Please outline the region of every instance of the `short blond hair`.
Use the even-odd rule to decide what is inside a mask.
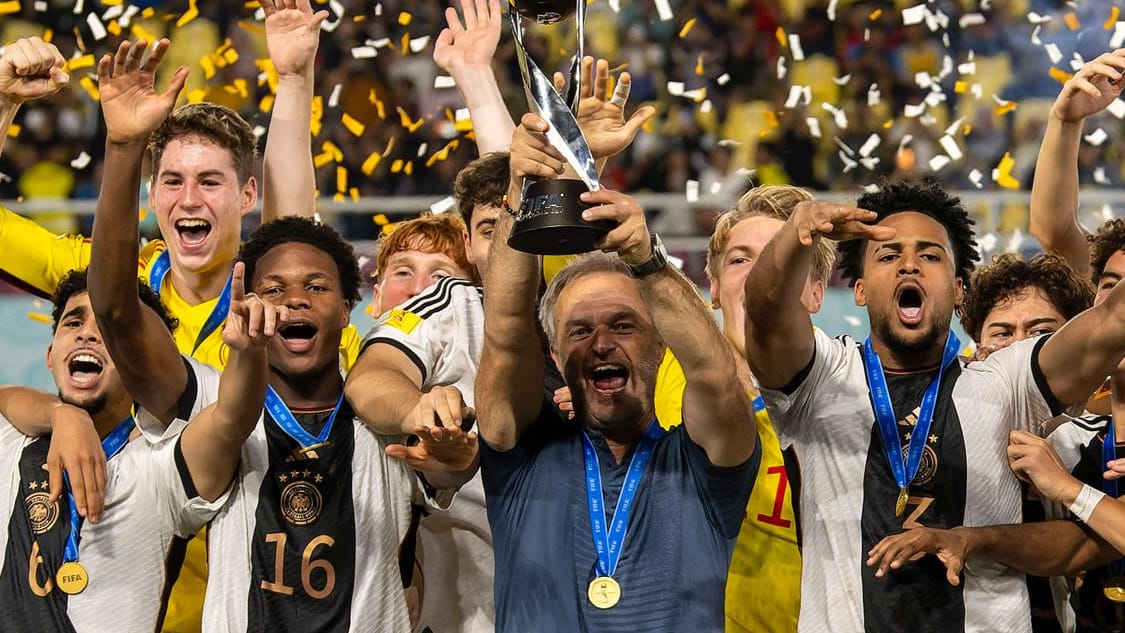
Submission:
[[[800,202],[814,200],[812,194],[802,188],[790,185],[762,185],[749,190],[739,199],[733,207],[720,215],[708,243],[706,274],[711,281],[719,278],[722,254],[729,242],[731,232],[737,224],[750,217],[765,216],[787,221],[795,208]],[[827,284],[835,262],[835,242],[822,238],[816,247],[810,279]]]

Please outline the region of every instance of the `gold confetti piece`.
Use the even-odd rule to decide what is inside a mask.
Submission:
[[[1103,25],[1103,30],[1109,30],[1113,29],[1120,15],[1120,9],[1116,6],[1112,6],[1110,17],[1107,20]]]
[[[159,39],[152,33],[136,22],[133,22],[130,27],[130,31],[134,39],[143,39],[149,42],[154,42]],[[149,8],[142,12],[142,16],[146,18],[152,16],[144,14],[153,11]]]
[[[367,176],[371,176],[375,169],[382,160],[382,155],[378,152],[372,152],[365,160],[361,167],[361,171]]]
[[[365,130],[365,125],[345,112],[341,117],[341,121],[347,130],[357,137],[362,136]]]
[[[9,0],[11,1],[0,2],[0,15],[18,13],[21,7],[19,0]]]
[[[21,126],[15,124],[11,124],[7,130],[7,136],[11,138],[17,138],[19,135],[21,130]]]
[[[347,177],[348,175],[347,168],[343,166],[338,166],[336,169],[336,176],[337,192],[343,192],[347,190]]]
[[[447,159],[451,151],[456,149],[459,145],[459,139],[453,139],[441,149],[433,153],[426,161],[425,166],[428,168],[432,167],[436,162]]]
[[[703,55],[701,53],[697,59],[697,63],[695,67],[695,74],[698,76],[702,76],[704,73]]]
[[[337,193],[333,195],[333,202],[337,203],[341,203],[345,202],[346,198],[345,197],[342,193]]]
[[[263,35],[265,34],[265,29],[263,25],[257,23],[246,21],[239,21],[238,26],[242,29],[252,34]]]
[[[1019,189],[1019,182],[1011,176],[1011,172],[1015,164],[1014,160],[1007,151],[993,172],[993,179],[1002,187],[1006,189],[1015,190]]]
[[[402,171],[403,163],[403,159],[395,159],[391,167],[391,173],[397,174]]]
[[[696,22],[696,18],[693,17],[687,21],[681,29],[678,35],[679,38],[685,38],[692,28]]]
[[[777,127],[779,123],[775,113],[771,110],[766,110],[763,114],[767,127],[767,128],[772,129]],[[768,134],[768,130],[763,130],[762,133],[763,135]]]
[[[189,7],[187,11],[179,17],[176,23],[176,27],[182,27],[198,17],[198,12],[196,0],[189,0]]]
[[[420,118],[416,121],[412,121],[408,113],[399,105],[396,109],[400,116],[400,122],[403,128],[412,133],[416,132],[424,123],[424,118]]]
[[[329,140],[327,140],[322,143],[322,151],[330,154],[334,161],[341,162],[344,157],[344,153],[336,144]]]
[[[398,23],[402,26],[406,26],[410,24],[412,20],[412,15],[409,13],[404,11],[399,14],[398,19]]]
[[[404,170],[403,170],[406,175],[412,175],[413,171],[413,161],[410,161],[405,164]]]
[[[374,317],[374,304],[369,304],[367,305],[366,305],[364,310],[367,315],[370,316]]]
[[[873,22],[878,20],[882,15],[882,9],[876,9],[869,14],[869,20]]]
[[[968,88],[968,82],[960,80],[955,82],[954,87],[954,92],[957,94],[963,94],[967,92]]]
[[[147,7],[142,11],[141,16],[144,20],[152,17],[156,14],[154,7]]]
[[[259,104],[259,108],[261,112],[266,113],[270,112],[274,104],[275,97],[271,94],[267,94],[260,100]]]
[[[1002,116],[1007,113],[1013,111],[1017,108],[1018,103],[1014,101],[1010,101],[996,107],[994,110],[994,115],[998,116]]]
[[[138,212],[138,221],[143,222],[148,215],[148,211],[147,207],[141,206]]]
[[[322,128],[322,121],[324,110],[323,98],[319,95],[314,97],[311,110],[310,131],[313,136],[318,136]]]
[[[51,315],[33,312],[29,312],[27,315],[28,319],[38,322],[43,323],[49,324],[53,322]],[[18,1],[17,4],[17,10],[18,8]]]
[[[92,78],[88,76],[84,76],[80,78],[79,83],[81,86],[93,100],[98,101],[100,98],[100,93]]]
[[[122,28],[118,22],[119,21],[114,20],[109,23],[106,27],[107,31],[115,37],[120,36],[122,32]]]
[[[403,35],[401,42],[401,53],[404,55],[408,54],[409,49],[410,37],[409,32]]]
[[[779,26],[775,32],[776,39],[777,39],[779,44],[783,49],[787,44],[787,37],[785,32],[783,28]]]
[[[215,65],[210,55],[207,55],[200,58],[200,65],[206,79],[210,79],[214,77],[216,70]]]
[[[1061,84],[1065,84],[1073,75],[1054,67],[1049,69],[1049,75]]]
[[[228,65],[234,64],[238,61],[239,57],[237,50],[232,47],[227,49],[222,53],[222,57]]]
[[[327,152],[322,152],[314,156],[313,159],[314,167],[319,169],[325,165],[329,164],[333,159],[331,153]]]
[[[349,189],[349,196],[352,198],[353,202],[359,202],[360,198],[360,193],[358,188],[354,187]]]
[[[124,0],[102,0],[102,4],[105,6],[120,6]]]
[[[385,106],[384,102],[379,99],[374,89],[371,89],[369,95],[369,102],[376,107],[377,114],[381,120],[386,118]]]
[[[1073,31],[1080,29],[1081,25],[1077,17],[1073,12],[1070,12],[1065,15],[1064,20],[1069,29]]]
[[[187,95],[187,99],[188,103],[199,103],[204,102],[207,96],[207,92],[206,89],[200,88],[190,91]]]
[[[44,33],[41,38],[46,43],[51,43],[53,39],[53,29],[47,29]]]
[[[249,96],[246,84],[246,80],[242,78],[236,78],[231,84],[224,87],[224,90],[230,94],[234,94],[239,95],[242,99],[246,99]]]
[[[886,120],[882,125],[883,128],[888,130],[892,128],[894,121],[892,120]]]
[[[373,216],[373,220],[376,225],[380,226],[384,226],[389,224],[389,218],[384,214],[378,214]]]

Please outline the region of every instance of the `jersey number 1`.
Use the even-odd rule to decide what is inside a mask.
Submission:
[[[317,548],[322,545],[330,547],[334,544],[334,539],[326,535],[320,535],[313,538],[304,548],[301,558],[301,584],[306,594],[314,599],[323,599],[330,595],[334,588],[336,580],[335,571],[331,563],[325,560],[314,560],[313,556]],[[275,581],[262,580],[260,585],[262,589],[285,595],[294,595],[294,588],[284,583],[285,550],[288,534],[283,533],[270,533],[265,536],[266,543],[275,543],[274,571]],[[312,586],[311,577],[314,570],[323,570],[325,577],[325,585],[318,590]]]

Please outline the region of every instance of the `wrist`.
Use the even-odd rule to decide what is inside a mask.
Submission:
[[[128,152],[133,153],[139,151],[143,152],[147,148],[148,136],[140,137],[116,137],[107,133],[106,146],[106,152]]]
[[[14,96],[0,94],[0,119],[2,119],[6,116],[13,116],[22,104],[23,100],[15,98]]]
[[[1090,486],[1083,484],[1075,496],[1074,500],[1067,504],[1067,509],[1078,519],[1084,523],[1088,523],[1096,507],[1101,500],[1106,497],[1105,493]]]
[[[278,72],[278,81],[279,85],[293,85],[298,87],[313,86],[313,77],[314,67],[310,64],[298,71],[292,72]]]
[[[1048,122],[1057,124],[1065,128],[1083,127],[1086,119],[1086,117],[1081,117],[1076,119],[1064,117],[1057,109],[1051,108],[1048,117]]]

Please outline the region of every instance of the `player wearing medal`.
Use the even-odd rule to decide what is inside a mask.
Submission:
[[[52,436],[33,439],[19,433],[67,432],[60,421],[47,428],[23,425],[18,430],[0,417],[0,468],[5,474],[0,500],[12,513],[0,526],[0,602],[6,605],[0,631],[50,631],[159,630],[172,577],[167,564],[175,538],[188,538],[216,514],[228,496],[242,444],[250,432],[266,391],[265,345],[285,312],[252,296],[243,296],[241,275],[236,272],[230,312],[222,336],[232,351],[228,368],[217,388],[219,402],[204,409],[196,406],[176,412],[176,417],[194,422],[184,433],[129,440],[136,426],[132,412],[133,400],[123,385],[97,327],[87,292],[85,271],[74,271],[62,279],[54,299],[54,332],[47,360],[64,404],[54,412],[75,407],[87,413],[104,451],[106,512],[101,522],[81,521],[68,483],[62,500],[51,498],[46,464]],[[153,328],[163,328],[168,341],[175,323],[154,293],[142,284],[139,300]],[[189,390],[217,391],[213,375],[189,386]],[[152,415],[142,410],[137,414],[141,420]]]
[[[967,366],[956,359],[961,345],[950,332],[950,319],[960,304],[976,255],[970,219],[958,201],[934,184],[883,183],[879,192],[861,196],[856,208],[820,202],[802,202],[747,277],[747,355],[783,444],[793,444],[801,457],[803,556],[800,631],[1031,630],[1026,589],[1019,572],[988,564],[969,569],[962,585],[950,586],[939,563],[930,559],[889,572],[870,551],[886,536],[923,525],[938,527],[1016,523],[1020,518],[1019,482],[1006,471],[1007,432],[1012,428],[1028,429],[1086,397],[1125,351],[1125,292],[1111,294],[1103,304],[1084,313],[1050,337],[1024,341]],[[844,240],[842,266],[854,285],[857,304],[867,307],[873,331],[865,343],[814,333],[800,299],[801,283],[808,274],[814,246],[823,237]]]
[[[456,429],[422,431],[421,445],[409,448],[371,433],[344,401],[338,349],[352,307],[359,298],[360,275],[353,251],[333,229],[302,218],[283,218],[263,225],[243,244],[240,254],[250,287],[265,300],[288,309],[288,318],[268,347],[270,373],[266,410],[242,450],[236,490],[209,528],[210,574],[204,611],[204,631],[298,630],[303,631],[406,631],[410,628],[398,565],[398,550],[409,526],[413,502],[443,507],[414,471],[385,456],[384,452],[426,470],[429,483],[439,490],[453,489],[471,473],[476,451],[475,438]],[[135,282],[129,265],[136,255],[136,200],[144,140],[171,107],[171,100],[152,92],[151,71],[123,46],[114,60],[103,59],[99,71],[107,133],[107,170],[95,220],[91,291],[98,321],[135,323],[136,327],[109,341],[109,354],[137,353],[147,356],[136,366],[158,368],[148,375],[122,370],[124,383],[145,382],[143,405],[154,411],[173,410],[214,395],[184,389],[208,370],[182,364],[169,346],[159,345],[161,333],[135,317],[136,304],[120,299]]]
[[[513,217],[506,213],[499,218],[485,278],[485,342],[475,389],[482,442],[481,464],[497,561],[496,608],[497,630],[722,631],[723,591],[731,551],[760,460],[753,413],[736,371],[736,358],[690,282],[671,267],[645,226],[643,212],[629,196],[605,190],[585,196],[587,219],[613,219],[619,225],[602,240],[602,248],[620,255],[591,254],[569,265],[553,279],[543,299],[541,324],[574,395],[576,422],[564,422],[542,392],[544,360],[535,325],[535,297],[540,273],[538,259],[507,247]],[[561,172],[564,161],[546,140],[546,122],[527,114],[512,141],[510,198],[517,199],[523,177],[551,177]],[[666,434],[654,420],[653,390],[666,343],[677,354],[688,378],[681,425]]]

